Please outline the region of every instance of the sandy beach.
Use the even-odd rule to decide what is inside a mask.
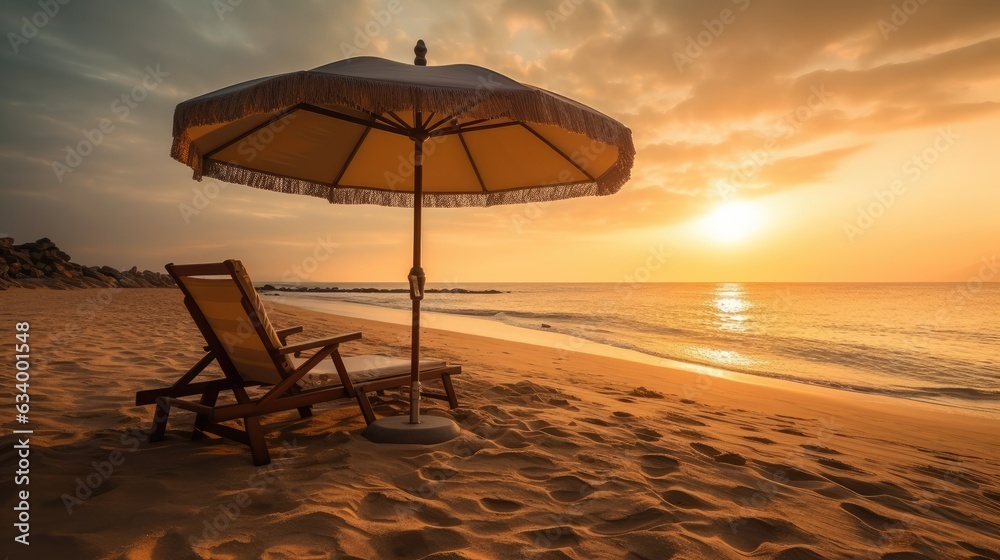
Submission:
[[[1000,421],[953,412],[943,407],[799,386],[761,385],[544,347],[429,329],[423,335],[424,354],[464,365],[455,381],[461,407],[449,411],[437,401],[426,404],[429,414],[451,415],[465,430],[460,439],[433,447],[373,445],[359,435],[365,424],[354,400],[318,405],[309,420],[288,412],[266,418],[265,435],[275,461],[266,467],[253,467],[247,448],[219,438],[189,441],[194,415],[175,411],[163,443],[145,442],[153,409],[133,406],[134,391],[170,384],[200,357],[202,342],[175,289],[57,291],[17,289],[0,293],[0,313],[9,343],[3,345],[4,380],[1,490],[5,514],[3,554],[11,558],[216,559],[432,558],[436,559],[559,558],[1000,559]],[[11,476],[17,463],[13,394],[14,324],[30,321],[30,546],[13,543],[12,510],[19,502]],[[277,327],[304,325],[306,338],[361,329],[365,337],[340,349],[345,354],[380,353],[407,356],[408,327],[321,314],[278,304],[270,314]],[[398,391],[377,400],[378,415],[399,414],[406,404]]]

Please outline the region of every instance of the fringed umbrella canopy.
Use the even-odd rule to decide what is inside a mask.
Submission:
[[[231,86],[178,104],[174,115],[172,157],[194,169],[197,180],[204,176],[269,190],[320,197],[334,203],[412,206],[414,187],[414,139],[423,140],[423,205],[440,207],[481,206],[614,194],[628,178],[635,153],[629,129],[598,111],[551,92],[517,82],[488,69],[471,65],[426,66],[409,65],[373,57],[359,57],[336,62],[308,71],[276,75]]]
[[[378,442],[437,443],[456,436],[460,429],[449,419],[433,416],[421,423],[419,367],[420,306],[426,277],[421,267],[421,207],[487,206],[616,193],[628,179],[635,154],[630,132],[624,125],[586,106],[550,92],[520,83],[486,69],[470,65],[426,67],[424,42],[418,40],[414,67],[370,56],[344,60],[311,70],[268,77],[228,87],[179,104],[175,111],[171,156],[194,169],[196,179],[206,176],[268,190],[321,197],[332,203],[413,206],[413,265],[408,275],[412,303],[410,419],[384,418],[370,425],[364,435]]]

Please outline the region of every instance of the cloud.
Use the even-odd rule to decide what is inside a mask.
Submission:
[[[683,222],[716,201],[719,187],[754,153],[768,152],[740,194],[754,196],[801,188],[820,188],[850,157],[882,147],[882,140],[903,131],[975,122],[997,116],[1000,105],[996,76],[1000,70],[1000,3],[987,0],[927,1],[903,17],[894,10],[918,0],[847,0],[837,2],[718,0],[694,2],[675,0],[495,0],[471,3],[430,0],[403,1],[402,10],[385,20],[388,2],[244,2],[220,14],[214,3],[177,1],[136,3],[71,2],[18,51],[0,47],[0,164],[0,225],[19,237],[74,238],[88,251],[135,250],[129,258],[151,269],[174,242],[202,247],[206,238],[219,238],[212,251],[247,250],[277,236],[289,242],[318,230],[358,232],[356,242],[377,248],[379,236],[398,229],[405,211],[332,208],[316,201],[232,187],[186,225],[177,207],[194,196],[190,171],[168,158],[173,108],[182,100],[247,79],[314,67],[342,58],[346,52],[410,61],[416,38],[427,40],[431,64],[476,63],[580,101],[626,123],[633,131],[638,152],[632,181],[611,198],[560,202],[540,209],[525,207],[432,212],[445,235],[477,228],[501,242],[514,231],[515,216],[529,217],[523,235],[569,239]],[[53,169],[106,118],[115,126],[72,172],[59,178]],[[113,104],[142,84],[149,66],[170,74],[122,119]],[[38,6],[30,2],[0,7],[0,29],[16,31]],[[816,90],[829,91],[829,98],[817,103]],[[691,61],[678,65],[678,53]]]

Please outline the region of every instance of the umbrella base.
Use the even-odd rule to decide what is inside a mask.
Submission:
[[[461,430],[457,424],[449,418],[437,416],[421,416],[419,424],[410,424],[408,416],[403,415],[378,419],[367,427],[361,434],[373,443],[417,444],[428,445],[441,443],[451,440],[460,435]]]

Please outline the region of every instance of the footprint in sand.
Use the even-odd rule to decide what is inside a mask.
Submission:
[[[670,522],[670,515],[665,511],[658,508],[650,508],[619,518],[600,521],[589,528],[591,532],[601,535],[619,535],[649,529],[666,522]]]
[[[598,473],[609,470],[621,468],[621,462],[617,460],[616,456],[603,455],[597,456],[585,453],[575,455],[580,464],[587,467],[587,472],[593,472]]]
[[[645,474],[654,477],[661,477],[673,472],[679,470],[680,463],[675,459],[666,455],[656,454],[648,454],[640,457],[640,467]]]
[[[770,463],[758,460],[754,462],[759,466],[758,470],[770,480],[787,485],[794,485],[798,483],[827,482],[822,476],[788,465],[777,463]]]
[[[819,453],[837,455],[841,454],[839,451],[823,446],[808,444],[802,444],[799,446],[807,450]]]
[[[388,557],[406,559],[412,559],[423,558],[435,553],[465,549],[470,544],[461,532],[452,529],[432,528],[424,528],[404,531],[390,532],[372,541],[377,548],[379,557]]]
[[[556,407],[574,411],[578,411],[579,408],[571,404],[567,399],[563,398],[552,398],[547,401],[549,405]]]
[[[661,496],[665,502],[682,509],[711,510],[719,509],[708,501],[694,494],[682,490],[674,489],[662,493]]]
[[[524,478],[534,481],[545,480],[551,477],[555,473],[561,469],[541,467],[526,467],[518,470],[518,474]]]
[[[973,489],[977,489],[986,481],[971,472],[940,468],[932,465],[917,466],[914,470],[923,474],[940,480],[947,483]]]
[[[706,456],[711,458],[717,462],[739,466],[746,465],[746,459],[742,456],[736,453],[730,452],[723,452],[711,446],[693,441],[690,445],[694,450]]]
[[[557,526],[553,527],[540,527],[530,531],[519,533],[519,536],[529,542],[534,546],[542,548],[555,549],[571,547],[576,547],[580,544],[581,540],[577,535],[572,527],[566,526]],[[570,558],[564,555],[563,557]]]
[[[773,557],[774,560],[827,560],[827,556],[823,556],[809,548],[798,546],[794,546],[783,550]]]
[[[973,553],[978,555],[976,558],[980,557],[993,560],[1000,559],[1000,554],[977,546],[967,542],[961,541],[956,541],[956,544]]]
[[[358,504],[358,513],[366,519],[379,521],[394,520],[398,518],[399,512],[407,512],[414,511],[421,503],[399,497],[391,497],[380,491],[368,493]]]
[[[879,560],[935,560],[935,559],[920,553],[912,551],[904,551],[900,552],[892,552],[881,555]]]
[[[523,434],[517,431],[511,430],[499,435],[492,435],[491,440],[499,446],[509,449],[520,449],[532,446],[532,443]]]
[[[848,513],[869,527],[876,530],[881,531],[893,528],[898,528],[900,522],[896,520],[881,515],[863,506],[848,502],[841,502],[840,507]]]
[[[522,508],[522,504],[514,501],[498,498],[482,498],[479,501],[483,508],[493,512],[504,513],[508,513],[516,511]]]
[[[694,430],[686,429],[681,429],[677,430],[674,430],[674,433],[680,436],[688,438],[700,439],[704,439],[706,436],[702,433],[698,431]]]
[[[458,471],[438,463],[420,468],[418,472],[424,480],[438,481],[450,479],[458,473]]]
[[[904,489],[892,483],[886,481],[875,483],[867,482],[856,478],[835,476],[831,474],[824,474],[825,478],[859,495],[867,497],[887,495],[907,500],[914,500],[913,496]]]
[[[561,502],[573,502],[584,498],[594,493],[595,488],[583,480],[575,476],[570,475],[566,475],[549,479],[546,483],[550,496],[554,499]]]
[[[558,427],[551,426],[539,430],[544,433],[555,437],[562,438],[568,438],[573,436],[573,433]]]
[[[606,439],[600,434],[596,432],[582,431],[577,433],[578,434],[591,440],[598,443],[605,443]]]
[[[786,521],[774,518],[770,519],[751,517],[741,517],[730,520],[720,520],[715,528],[719,531],[717,536],[733,548],[744,553],[749,553],[758,549],[763,543],[772,542],[802,542],[810,538],[794,525]]]
[[[656,441],[662,438],[662,434],[654,430],[647,428],[639,428],[634,431],[635,436],[639,439],[648,442],[652,441]]]
[[[803,437],[810,437],[802,431],[791,428],[783,428],[776,430],[777,432],[792,435]]]
[[[856,472],[864,472],[859,469],[853,466],[833,458],[821,458],[816,461],[821,465],[840,470]]]

